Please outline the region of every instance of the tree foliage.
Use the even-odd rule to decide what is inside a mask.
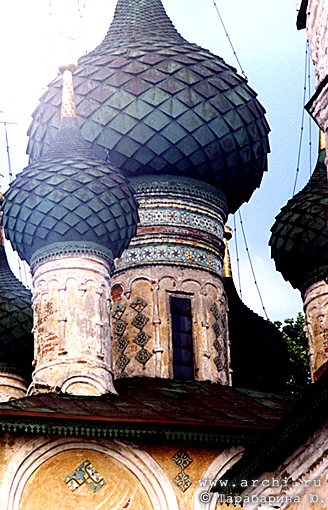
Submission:
[[[291,367],[291,375],[290,384],[302,387],[310,383],[310,376],[308,352],[308,341],[304,331],[305,323],[303,313],[299,313],[295,319],[285,319],[283,324],[279,321],[275,322],[276,327],[280,330],[287,346]]]

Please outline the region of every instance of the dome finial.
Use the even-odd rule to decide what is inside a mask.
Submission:
[[[65,64],[58,67],[63,76],[62,97],[61,115],[61,119],[66,118],[76,118],[76,112],[74,92],[73,81],[72,73],[76,70],[77,66],[74,64]]]
[[[222,274],[223,277],[232,277],[232,273],[231,260],[229,247],[228,242],[232,237],[232,228],[227,225],[225,225],[224,239],[225,247],[225,254],[223,263]]]
[[[127,41],[135,40],[160,40],[173,41],[177,43],[181,43],[185,40],[178,32],[167,14],[164,8],[161,0],[118,0],[116,6],[114,17],[107,34],[100,46],[118,44],[126,44]]]
[[[319,136],[319,152],[320,152],[326,149],[326,142],[325,135],[324,131],[320,129]]]

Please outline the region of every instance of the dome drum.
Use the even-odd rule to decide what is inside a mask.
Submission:
[[[208,184],[199,182],[193,179],[164,175],[152,179],[147,176],[132,178],[130,183],[134,189],[139,205],[140,222],[137,233],[131,242],[128,248],[116,262],[116,272],[124,271],[129,268],[141,266],[170,265],[177,266],[183,268],[196,268],[206,270],[220,276],[224,254],[224,225],[227,215],[227,205],[224,195]]]

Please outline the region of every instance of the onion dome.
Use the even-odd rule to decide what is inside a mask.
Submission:
[[[264,172],[267,168],[268,136],[269,128],[264,116],[265,111],[256,98],[256,94],[231,66],[208,51],[188,42],[176,31],[159,0],[118,0],[113,21],[105,38],[96,49],[81,58],[74,78],[78,111],[78,120],[83,137],[92,143],[99,157],[108,158],[128,176],[159,173],[191,177],[204,181],[221,189],[227,197],[230,212],[234,212],[253,192],[260,184]],[[56,78],[49,86],[34,114],[29,133],[28,153],[32,162],[45,153],[59,124],[60,80]]]
[[[281,333],[275,325],[257,314],[245,305],[239,296],[234,283],[231,265],[230,253],[228,241],[232,238],[232,229],[225,224],[225,257],[222,272],[224,287],[228,301],[228,317],[231,363],[233,370],[232,382],[235,387],[274,391],[283,389],[291,376],[291,367],[286,345]],[[276,370],[279,365],[279,371]]]
[[[3,207],[5,233],[20,257],[30,263],[34,263],[45,256],[56,256],[66,253],[92,252],[101,255],[110,260],[121,255],[135,233],[138,219],[137,206],[132,190],[119,170],[112,164],[99,160],[89,145],[81,136],[74,113],[74,101],[71,72],[67,69],[64,73],[62,119],[60,127],[53,143],[46,154],[37,162],[27,167],[19,174],[6,193]]]
[[[22,376],[26,379],[30,379],[32,369],[33,351],[33,336],[31,332],[33,324],[33,317],[31,303],[31,292],[15,277],[10,268],[6,256],[1,227],[0,238],[1,236],[0,245],[0,372],[5,372]]]
[[[327,170],[325,163],[325,149],[321,148],[316,167],[307,185],[286,204],[278,215],[271,230],[272,234],[270,239],[271,253],[276,265],[277,270],[281,272],[284,278],[291,283],[293,287],[303,291],[311,285],[327,277],[328,273],[328,236],[327,219],[328,203]]]

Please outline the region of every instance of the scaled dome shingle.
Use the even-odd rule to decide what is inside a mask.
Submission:
[[[31,303],[31,292],[26,288],[22,284],[14,275],[9,267],[5,252],[4,246],[0,246],[0,371],[22,375],[29,380],[32,371],[33,351],[33,337],[32,333],[33,321],[33,317]]]
[[[321,150],[315,169],[307,185],[298,193],[281,209],[271,230],[272,234],[269,243],[271,247],[271,255],[275,262],[277,270],[281,272],[284,278],[297,288],[302,291],[312,284],[326,278],[328,274],[328,228],[327,224],[328,202],[327,171],[325,163],[325,150]]]
[[[3,223],[6,235],[21,258],[29,263],[33,254],[39,250],[59,247],[64,243],[82,243],[87,249],[101,247],[111,252],[113,258],[119,257],[135,234],[138,218],[137,205],[131,188],[119,170],[108,162],[100,161],[81,136],[75,118],[64,118],[54,142],[46,155],[37,162],[27,167],[16,178],[6,193],[3,208]]]
[[[118,0],[114,19],[104,40],[96,49],[80,59],[79,66],[74,78],[78,118],[83,137],[92,143],[99,156],[104,159],[108,158],[128,176],[163,173],[193,177],[220,188],[227,196],[230,212],[234,212],[243,202],[248,200],[255,189],[260,185],[263,173],[267,169],[268,137],[269,128],[264,115],[265,111],[256,98],[256,94],[236,71],[219,57],[183,39],[173,26],[159,0]],[[28,150],[32,162],[46,151],[59,124],[60,78],[50,84],[34,114],[30,128]]]

